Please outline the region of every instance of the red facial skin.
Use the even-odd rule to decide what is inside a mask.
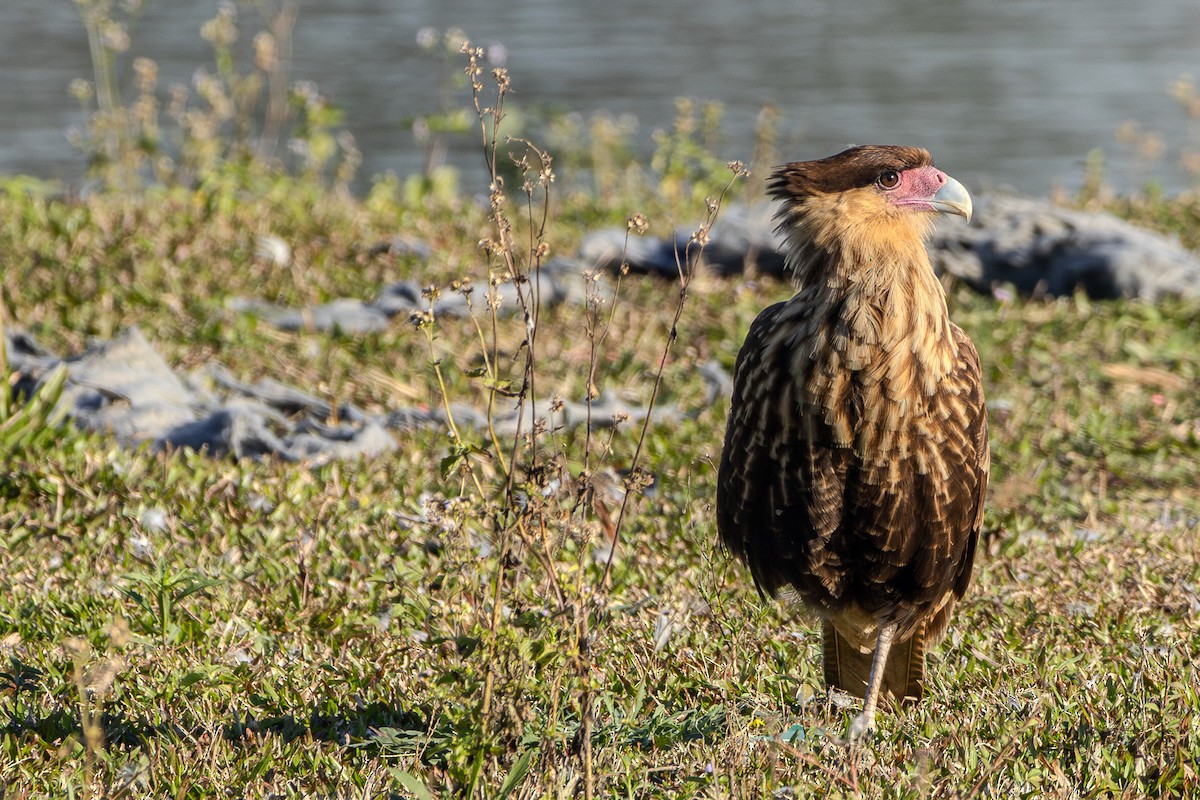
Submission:
[[[885,192],[892,204],[916,211],[947,213],[964,216],[969,222],[972,212],[971,196],[959,182],[933,166],[923,166],[896,172],[884,172],[877,181],[878,187]],[[894,180],[896,185],[888,186]]]
[[[889,191],[893,193],[893,204],[914,207],[915,210],[932,211],[937,210],[929,202],[934,196],[949,180],[948,176],[936,167],[929,166],[906,170],[899,173],[899,184]]]

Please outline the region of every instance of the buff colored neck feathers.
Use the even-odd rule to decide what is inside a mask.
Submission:
[[[923,362],[924,392],[932,395],[938,382],[953,366],[955,349],[943,288],[932,270],[925,242],[934,225],[934,215],[893,207],[868,188],[807,197],[782,211],[780,229],[788,241],[788,260],[798,292],[793,301],[804,305],[838,310],[843,324],[835,326],[833,343],[851,370],[878,370],[880,355],[906,350],[902,360],[914,358]]]

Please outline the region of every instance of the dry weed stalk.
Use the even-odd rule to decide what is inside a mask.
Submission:
[[[657,363],[643,421],[615,520],[597,499],[598,482],[613,472],[602,461],[612,450],[613,434],[598,448],[591,406],[597,397],[602,347],[610,336],[624,269],[618,277],[606,311],[596,275],[590,275],[582,324],[589,351],[585,384],[587,415],[581,448],[571,448],[552,424],[561,405],[540,383],[539,325],[543,264],[551,249],[546,239],[554,176],[552,156],[530,141],[500,136],[511,79],[502,67],[489,72],[495,96],[485,101],[485,51],[466,42],[462,46],[489,184],[490,235],[479,243],[489,262],[486,309],[478,315],[471,283],[464,278],[449,287],[465,296],[483,364],[470,373],[480,380],[488,398],[483,446],[466,440],[454,417],[448,384],[434,349],[438,287],[427,289],[428,309],[412,320],[428,337],[434,378],[450,428],[451,454],[446,461],[459,469],[459,489],[472,493],[496,548],[483,602],[477,610],[484,635],[483,689],[479,700],[480,744],[470,777],[470,797],[485,794],[481,777],[485,755],[513,718],[521,719],[519,682],[528,676],[506,678],[505,607],[520,601],[507,594],[526,573],[525,556],[540,567],[539,592],[552,603],[551,616],[568,646],[548,678],[553,691],[538,763],[561,787],[582,785],[584,797],[592,797],[595,785],[592,752],[596,675],[603,667],[594,659],[594,644],[607,616],[609,582],[615,554],[633,497],[648,485],[641,463],[654,408],[696,270],[723,201],[734,181],[748,174],[741,162],[729,163],[732,176],[715,198],[709,200],[705,221],[678,251],[678,290],[670,328]],[[501,352],[503,328],[499,311],[501,283],[513,284],[522,336],[512,355]],[[582,538],[599,525],[609,540],[607,554],[596,564],[585,540],[572,564],[561,559],[564,543]],[[514,403],[517,422],[509,440],[499,437],[494,416],[501,399]],[[521,208],[514,212],[504,177],[515,173],[520,180]],[[649,225],[641,213],[629,218],[626,235],[644,233]],[[554,732],[575,721],[573,741],[556,740]],[[528,768],[528,755],[514,757],[511,775]]]

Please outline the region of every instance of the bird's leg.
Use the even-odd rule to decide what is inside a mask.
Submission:
[[[852,721],[846,736],[848,742],[853,743],[862,739],[873,729],[877,705],[889,654],[897,629],[895,622],[880,626],[862,712]]]

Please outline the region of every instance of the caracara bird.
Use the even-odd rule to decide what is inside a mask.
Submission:
[[[978,353],[966,334],[949,319],[943,288],[932,270],[925,243],[938,211],[970,218],[972,203],[963,185],[934,167],[928,151],[911,147],[863,146],[820,160],[787,164],[774,172],[768,190],[782,203],[777,217],[798,292],[790,299],[765,309],[753,323],[737,359],[732,400],[718,478],[717,517],[721,541],[749,569],[762,595],[792,594],[822,620],[825,682],[864,699],[863,707],[846,736],[853,742],[872,730],[880,696],[899,703],[922,696],[925,648],[944,635],[953,607],[967,589],[982,518],[989,463],[987,424]]]

